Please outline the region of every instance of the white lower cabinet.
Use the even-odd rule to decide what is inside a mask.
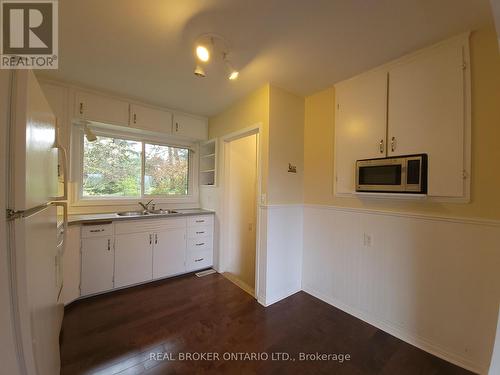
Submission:
[[[120,234],[115,236],[115,287],[121,287],[143,282],[147,281],[152,279],[152,262],[153,256],[152,249],[153,235],[150,233],[132,233],[130,234]]]
[[[213,263],[213,216],[209,215],[196,216],[150,219],[117,222],[112,224],[83,225],[81,232],[82,241],[81,262],[81,296],[85,296],[175,275],[210,267]]]
[[[186,228],[174,228],[154,233],[153,258],[153,278],[160,278],[178,274],[185,272],[186,268],[185,263],[186,241]]]
[[[81,257],[81,284],[80,282],[81,295],[87,295],[104,292],[113,289],[113,272],[114,260],[113,237],[92,237],[92,238],[82,238]]]

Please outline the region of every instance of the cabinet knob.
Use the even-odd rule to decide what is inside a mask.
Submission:
[[[84,109],[84,105],[83,102],[80,102],[79,105],[79,113],[82,114],[83,114]]]
[[[175,131],[178,132],[179,128],[178,122],[176,122],[175,125]]]
[[[156,233],[155,236],[155,244],[158,244],[158,237]]]
[[[106,241],[108,242],[107,249],[109,252],[111,249],[111,240],[109,239]]]
[[[136,113],[134,113],[133,118],[133,122],[135,125],[137,121],[137,117]]]
[[[152,242],[152,234],[149,234],[149,243],[151,246]]]

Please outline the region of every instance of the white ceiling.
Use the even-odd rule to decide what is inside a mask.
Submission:
[[[327,87],[339,81],[417,49],[491,21],[489,0],[59,0],[60,51],[59,70],[42,72],[45,76],[115,92],[153,103],[202,115],[216,114],[247,93],[268,82],[301,95],[307,95]],[[232,59],[241,72],[238,81],[230,82],[225,78],[222,64],[209,64],[207,77],[202,79],[194,76],[193,44],[198,35],[211,32],[223,35],[232,45]]]

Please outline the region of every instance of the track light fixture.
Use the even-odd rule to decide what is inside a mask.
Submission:
[[[206,77],[206,72],[202,65],[202,64],[206,63],[214,56],[220,56],[227,70],[227,78],[230,80],[236,80],[240,74],[232,65],[228,58],[229,50],[229,46],[226,40],[219,35],[210,33],[208,34],[204,34],[197,38],[195,49],[195,55],[197,62],[195,66],[194,73],[197,77]]]

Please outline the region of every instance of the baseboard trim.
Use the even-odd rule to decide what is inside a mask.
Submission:
[[[266,295],[265,303],[264,306],[267,307],[282,300],[287,298],[296,293],[300,292],[302,290],[299,288],[293,288],[291,289],[290,289],[280,296],[272,298],[268,300]],[[258,302],[262,304],[262,302],[260,301]]]
[[[488,370],[481,366],[458,354],[450,352],[440,346],[435,344],[430,340],[405,331],[405,330],[390,323],[371,316],[336,299],[325,295],[309,286],[303,285],[302,290],[307,293],[345,312],[353,316],[390,334],[395,337],[444,360],[470,371],[480,374],[486,374]]]

